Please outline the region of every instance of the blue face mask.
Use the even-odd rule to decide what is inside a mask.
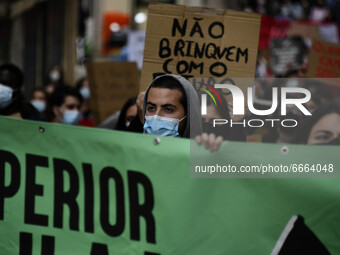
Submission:
[[[0,109],[3,109],[10,105],[12,101],[13,91],[13,89],[5,85],[1,84],[0,85]]]
[[[63,112],[63,119],[62,117],[61,121],[63,124],[77,125],[79,121],[81,116],[80,117],[80,112],[77,110],[67,110]]]
[[[30,104],[31,103],[39,112],[44,112],[46,108],[46,103],[44,101],[40,100],[31,100]]]
[[[145,120],[146,120],[143,128],[147,134],[165,136],[179,137],[178,126],[179,126],[179,122],[183,120],[186,116],[185,116],[181,119],[180,120],[175,118],[162,117],[157,115],[152,115],[154,116],[145,116]]]

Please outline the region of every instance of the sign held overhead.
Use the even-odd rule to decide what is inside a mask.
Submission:
[[[260,22],[260,15],[251,13],[246,13],[227,10],[213,9],[198,7],[189,7],[176,5],[160,4],[150,4],[148,12],[148,21],[146,33],[143,67],[141,81],[141,88],[143,91],[156,76],[167,73],[183,75],[185,78],[198,77],[214,77],[221,78],[226,77],[249,78],[253,78],[255,73]]]

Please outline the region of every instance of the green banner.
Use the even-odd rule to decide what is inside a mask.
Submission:
[[[153,136],[19,120],[0,117],[0,254],[51,254],[55,255],[94,254],[194,254],[271,254],[288,221],[295,215],[301,215],[308,227],[332,254],[340,254],[340,187],[338,178],[260,179],[241,178],[219,179],[192,178],[190,171],[190,140],[163,137],[156,143]],[[233,162],[243,162],[247,155],[254,155],[252,164],[261,164],[261,160],[269,155],[275,157],[271,151],[281,150],[281,145],[270,145],[224,142],[218,152],[214,154],[201,148],[197,149],[202,157],[232,157]],[[294,156],[283,157],[278,153],[284,163],[292,163],[306,154],[307,146],[289,146]],[[326,158],[339,151],[339,147],[322,147],[311,150],[310,158]],[[334,171],[339,170],[340,157],[333,159]],[[273,158],[273,162],[277,163],[279,158]]]

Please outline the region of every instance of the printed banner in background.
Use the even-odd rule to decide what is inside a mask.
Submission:
[[[283,38],[272,40],[270,47],[270,68],[273,74],[277,76],[281,75],[286,75],[290,71],[297,71],[302,65],[304,61],[304,55],[306,51],[303,38],[299,36],[294,36],[296,37]]]
[[[190,178],[190,140],[162,137],[160,143],[155,145],[153,136],[26,121],[0,117],[0,254],[53,254],[57,255],[80,254],[267,254],[282,248],[277,242],[286,226],[305,230],[307,226],[332,254],[340,254],[340,187],[338,179],[198,179]],[[214,156],[241,162],[250,156],[257,165],[275,150],[279,150],[280,145],[250,144],[225,142]],[[294,146],[294,156],[282,158],[282,162],[292,163],[304,154],[305,146]],[[326,147],[314,151],[310,157],[322,159],[339,147]],[[202,159],[212,154],[200,147]],[[339,171],[340,160],[336,159],[336,171]]]

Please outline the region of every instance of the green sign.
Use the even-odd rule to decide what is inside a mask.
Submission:
[[[340,180],[335,178],[263,179],[236,178],[220,179],[190,178],[190,141],[186,139],[161,137],[159,144],[154,143],[154,136],[19,120],[0,117],[0,254],[51,254],[56,255],[93,254],[152,254],[271,254],[284,228],[293,215],[303,215],[306,224],[332,254],[340,254]],[[282,146],[225,142],[214,156],[227,158],[232,147],[233,162],[244,162],[244,152],[257,154],[257,164],[272,151]],[[326,156],[339,148],[321,147],[311,158]],[[297,158],[304,153],[305,146],[294,146],[293,150]],[[340,158],[334,160],[334,171],[339,170]],[[200,148],[202,158],[213,154]]]

